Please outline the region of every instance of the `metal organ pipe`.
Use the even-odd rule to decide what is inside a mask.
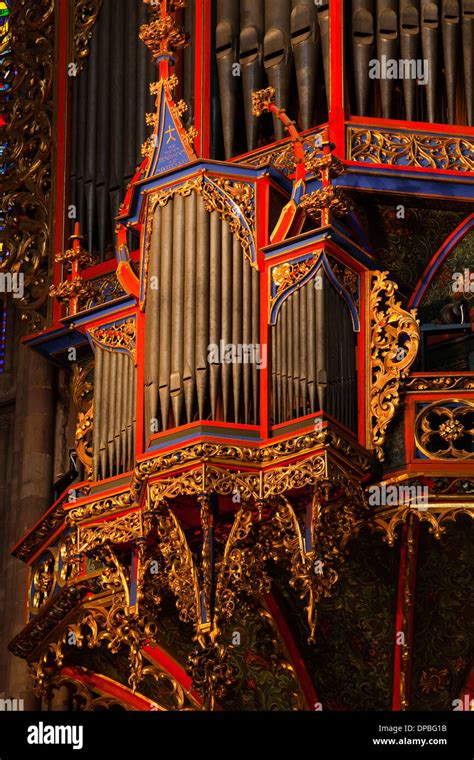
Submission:
[[[281,0],[277,2],[273,0],[265,0],[265,26],[264,49],[264,63],[270,86],[274,87],[276,92],[276,101],[280,108],[288,108],[290,92],[292,68],[292,60],[290,40],[290,26],[291,0]],[[273,116],[275,135],[276,140],[282,139],[285,135],[283,124],[276,115]]]
[[[218,70],[225,153],[227,159],[233,155],[239,79],[235,66],[238,65],[239,24],[240,20],[239,5],[238,0],[218,0],[217,7],[216,51]]]
[[[172,320],[170,393],[175,425],[180,425],[183,401],[183,349],[184,339],[183,335],[184,321],[184,225],[185,221],[184,210],[184,199],[179,195],[174,199],[173,210],[173,254],[172,277]]]
[[[292,0],[293,9],[291,15],[291,39],[295,65],[298,90],[301,124],[302,130],[307,130],[312,126],[315,103],[315,98],[318,74],[319,48],[320,42],[318,21],[315,0]]]
[[[419,38],[420,33],[419,12],[419,5],[418,0],[400,0],[400,48],[402,60],[416,60],[418,56]],[[417,81],[414,77],[405,77],[403,81],[403,86],[405,106],[406,120],[414,120],[415,116],[416,92]]]
[[[329,109],[330,76],[330,46],[329,27],[330,5],[330,0],[324,0],[317,6],[321,43],[324,71],[326,95]]]
[[[158,365],[159,355],[158,351],[159,341],[159,295],[157,271],[158,273],[159,252],[160,248],[158,235],[154,235],[151,241],[148,268],[148,280],[149,286],[147,295],[149,308],[157,316],[152,320],[148,320],[146,324],[145,339],[145,437],[149,437],[153,430],[152,422],[157,414],[158,386]],[[161,230],[161,221],[162,209],[158,205],[154,215],[154,230]]]
[[[442,0],[441,17],[443,45],[444,64],[447,98],[447,118],[449,124],[454,124],[455,118],[455,106],[456,84],[458,40],[460,17],[458,0]]]
[[[210,307],[209,342],[210,346],[219,344],[221,332],[221,292],[222,282],[221,259],[221,246],[222,224],[221,220],[217,214],[213,213],[210,220],[211,224],[210,243],[210,266],[209,299]],[[220,374],[221,367],[219,363],[210,363],[210,391],[211,419],[216,420],[217,416],[219,392]]]
[[[159,280],[160,300],[160,312],[159,316],[160,326],[160,334],[159,349],[160,353],[159,376],[159,393],[162,425],[163,429],[167,429],[170,409],[171,333],[172,317],[172,267],[173,245],[173,203],[167,203],[162,212],[162,220],[160,250],[160,276]]]
[[[241,69],[244,98],[244,105],[247,141],[247,150],[251,151],[257,147],[258,131],[258,119],[252,115],[252,93],[264,87],[263,50],[264,10],[264,0],[240,0],[240,51],[239,60]]]
[[[467,117],[467,122],[469,126],[473,126],[474,122],[474,85],[473,87],[474,73],[474,0],[462,0],[462,33],[465,89]]]
[[[369,63],[374,53],[374,5],[373,0],[353,0],[352,5],[352,49],[357,109],[357,113],[362,116],[367,115],[370,88],[369,69]]]
[[[185,199],[185,266],[184,333],[183,337],[184,345],[184,359],[183,382],[187,424],[193,421],[194,401],[196,390],[195,355],[194,329],[195,321],[196,295],[196,228],[195,224],[196,218],[196,195],[193,193]],[[150,303],[149,312],[154,315],[157,306]]]
[[[427,120],[430,122],[436,122],[436,94],[437,72],[438,49],[439,27],[439,0],[421,0],[421,35],[423,59],[428,60],[428,81],[426,87]]]
[[[398,0],[377,0],[377,55],[380,61],[384,55],[388,59],[396,60],[398,55]],[[394,89],[394,80],[388,78],[380,77],[380,88],[383,118],[391,118],[392,110],[392,104]]]

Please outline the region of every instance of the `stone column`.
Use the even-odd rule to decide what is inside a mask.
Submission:
[[[19,458],[16,463],[9,506],[10,546],[14,545],[38,520],[50,506],[53,475],[54,440],[55,418],[54,367],[32,349],[20,345],[18,352],[17,395],[15,413],[15,446],[19,451]],[[25,626],[25,610],[26,566],[18,560],[10,558],[7,567],[7,597],[8,623],[6,627],[9,641]],[[38,705],[32,693],[32,682],[25,662],[12,655],[7,655],[6,681],[5,690],[7,697],[24,699],[26,709],[35,709]]]

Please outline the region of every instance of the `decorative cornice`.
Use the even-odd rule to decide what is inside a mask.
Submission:
[[[348,152],[348,160],[370,163],[419,167],[464,172],[474,172],[474,141],[466,137],[428,133],[415,133],[411,131],[395,131],[391,129],[374,129],[349,127],[347,132]]]

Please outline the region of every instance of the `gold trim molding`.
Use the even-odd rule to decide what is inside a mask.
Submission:
[[[474,141],[465,137],[446,135],[387,130],[380,129],[374,130],[365,128],[347,127],[348,160],[370,163],[428,168],[464,172],[474,172]]]

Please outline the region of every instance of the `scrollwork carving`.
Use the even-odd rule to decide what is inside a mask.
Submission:
[[[370,384],[370,397],[369,402],[372,443],[378,457],[382,462],[384,458],[383,447],[387,428],[395,413],[400,401],[400,381],[406,376],[417,355],[420,339],[420,330],[414,314],[404,310],[395,296],[397,285],[388,279],[386,272],[375,272],[373,276],[370,297],[370,307],[371,351],[369,380]]]

